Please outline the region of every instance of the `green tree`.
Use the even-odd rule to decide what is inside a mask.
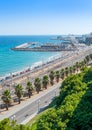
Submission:
[[[87,64],[90,60],[90,55],[87,55],[85,58],[87,62]]]
[[[54,79],[55,75],[54,71],[51,71],[49,75],[50,79],[51,86],[52,85],[54,84]]]
[[[34,84],[37,92],[38,94],[41,89],[41,79],[40,78],[36,78],[34,82]]]
[[[90,59],[92,60],[92,52],[90,55]]]
[[[84,67],[85,69],[87,62],[85,58],[84,60],[80,62],[80,70],[84,70]]]
[[[6,118],[1,121],[0,122],[0,130],[31,130],[30,126],[26,125],[21,125],[23,124],[18,125],[16,121],[17,120],[11,120],[8,118]]]
[[[76,71],[76,65],[73,65],[73,73],[77,72]]]
[[[59,82],[60,75],[59,71],[56,71],[55,75],[57,83],[58,82]]]
[[[85,70],[78,74],[71,75],[66,78],[63,82],[60,89],[60,95],[53,100],[53,103],[54,105],[43,113],[37,120],[34,125],[32,130],[36,129],[34,130],[91,130],[92,128],[92,75],[92,67],[88,68],[85,68]]]
[[[19,101],[19,105],[21,102],[21,98],[23,94],[23,87],[22,86],[18,84],[15,88],[15,93],[17,96]]]
[[[69,72],[69,68],[67,66],[65,69],[66,78],[68,76]]]
[[[80,63],[78,62],[76,62],[75,67],[76,65],[77,72],[78,72],[80,67]]]
[[[0,130],[13,130],[11,128],[11,124],[9,119],[7,118],[3,119],[0,123]]]
[[[62,79],[62,81],[65,77],[65,71],[63,67],[60,72],[60,76]]]
[[[72,74],[73,72],[73,67],[71,65],[69,68],[69,73]]]
[[[11,102],[11,95],[9,90],[5,90],[2,94],[2,97],[1,97],[3,101],[6,105],[6,110],[8,110],[8,106]]]
[[[45,75],[42,80],[43,88],[47,89],[47,86],[49,82],[49,77],[46,75]]]
[[[27,85],[26,90],[27,88],[29,99],[31,97],[33,89],[33,86],[31,82],[29,81],[28,80]]]

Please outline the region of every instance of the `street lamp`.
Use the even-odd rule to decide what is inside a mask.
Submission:
[[[15,121],[16,115],[14,115],[11,117],[11,121]]]
[[[16,115],[13,115],[11,118],[11,120],[13,120],[14,122]]]
[[[16,119],[15,121],[16,115],[13,115],[11,118],[11,123],[13,127],[16,125]]]

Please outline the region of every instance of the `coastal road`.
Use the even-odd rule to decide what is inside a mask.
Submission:
[[[21,108],[21,110],[15,113],[11,116],[8,118],[13,119],[11,118],[15,116],[15,120],[17,120],[17,123],[21,123],[28,119],[29,117],[35,113],[39,113],[41,111],[47,106],[51,103],[55,96],[59,95],[59,93],[60,89],[59,91],[60,85],[56,85],[58,86],[55,86],[55,88],[52,88],[51,91],[46,92],[46,93],[39,98],[32,102],[28,105],[23,108]]]

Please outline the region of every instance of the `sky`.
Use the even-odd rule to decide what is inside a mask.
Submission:
[[[84,34],[92,32],[92,0],[0,0],[0,35],[46,35],[67,34]]]

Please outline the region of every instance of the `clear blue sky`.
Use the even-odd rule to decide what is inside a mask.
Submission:
[[[37,35],[44,34],[42,35],[47,34],[75,34],[88,33],[92,31],[92,0],[0,0],[0,35],[26,35],[28,34],[30,35],[39,34]]]

